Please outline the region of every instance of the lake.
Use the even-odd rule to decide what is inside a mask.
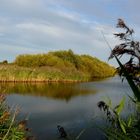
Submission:
[[[106,124],[105,117],[104,113],[100,111],[98,107],[97,108],[97,103],[102,100],[109,101],[110,98],[114,106],[118,104],[123,97],[125,96],[127,104],[122,115],[126,115],[133,111],[133,106],[131,106],[127,94],[132,95],[131,91],[126,81],[122,83],[120,78],[116,76],[116,77],[106,79],[98,81],[91,82],[73,83],[34,83],[30,84],[20,83],[1,83],[0,88],[1,90],[5,89],[8,94],[7,99],[7,104],[10,106],[16,106],[16,105],[20,106],[20,113],[17,119],[24,118],[28,118],[28,125],[31,129],[34,136],[39,140],[55,140],[59,139],[59,134],[57,130],[57,125],[60,125],[64,127],[70,138],[70,139],[74,139],[83,131],[82,136],[81,134],[80,140],[92,140],[90,139],[99,140],[103,140],[104,136],[98,127],[104,126]],[[129,104],[129,109],[127,108]]]

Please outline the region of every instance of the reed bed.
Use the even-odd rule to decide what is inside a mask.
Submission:
[[[3,82],[7,82],[5,81],[12,82],[72,82],[83,81],[87,81],[91,80],[95,78],[102,78],[112,76],[114,75],[115,69],[107,64],[107,63],[103,62],[96,58],[94,58],[88,55],[78,55],[74,54],[71,50],[67,51],[63,51],[49,52],[48,54],[24,55],[19,55],[12,64],[0,64],[0,81]]]

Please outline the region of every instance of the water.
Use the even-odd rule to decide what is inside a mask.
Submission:
[[[97,104],[99,101],[104,100],[109,101],[107,100],[111,99],[114,105],[117,105],[124,95],[128,106],[129,104],[129,100],[127,94],[131,94],[131,90],[126,82],[122,83],[118,76],[113,78],[110,78],[105,80],[93,82],[77,83],[65,83],[67,84],[59,83],[52,83],[46,84],[40,83],[36,84],[34,83],[30,84],[16,83],[18,84],[10,83],[0,84],[1,91],[5,89],[8,94],[7,98],[7,102],[9,106],[19,105],[21,110],[18,119],[27,117],[29,118],[28,125],[32,130],[32,134],[39,140],[52,140],[59,139],[59,135],[57,131],[57,125],[62,125],[65,129],[71,139],[75,138],[79,135],[81,131],[84,131],[79,140],[92,140],[90,139],[99,140],[104,140],[104,135],[97,126],[103,126],[105,123],[103,118],[105,118],[104,114],[98,109]],[[133,111],[130,105],[129,110],[125,107],[124,116]]]

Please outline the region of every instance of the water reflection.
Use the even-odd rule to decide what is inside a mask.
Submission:
[[[0,91],[6,90],[6,93],[10,93],[7,97],[7,102],[9,106],[16,104],[21,107],[21,112],[19,118],[24,118],[28,113],[29,117],[29,121],[28,122],[34,136],[36,136],[38,140],[53,140],[58,139],[59,135],[57,132],[57,125],[62,125],[66,130],[71,137],[74,138],[84,129],[86,129],[86,131],[79,140],[88,140],[92,139],[99,140],[103,140],[103,136],[101,132],[97,129],[97,125],[102,126],[103,125],[102,116],[104,116],[104,113],[100,111],[97,107],[97,102],[104,99],[104,97],[109,97],[115,105],[119,103],[123,96],[126,96],[126,92],[129,93],[128,87],[129,87],[127,83],[123,83],[123,85],[118,77],[112,78],[107,80],[95,82],[79,83],[70,83],[66,84],[60,83],[50,83],[46,84],[38,83],[39,84],[34,83],[30,84],[24,83],[0,83]],[[126,108],[124,112],[129,113],[134,108]],[[94,125],[96,121],[96,125]]]
[[[77,84],[73,83],[69,83],[65,84],[61,83],[46,83],[48,84],[40,83],[1,83],[0,86],[0,92],[1,94],[4,90],[7,93],[12,94],[14,93],[22,95],[39,96],[43,97],[47,97],[55,99],[59,99],[68,101],[72,98],[81,95],[86,95],[96,93],[96,90],[94,89],[91,90],[83,87],[84,86],[80,86],[80,83],[77,87]]]

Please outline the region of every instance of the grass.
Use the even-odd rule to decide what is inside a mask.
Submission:
[[[72,71],[67,69],[64,71],[59,70],[59,69],[47,67],[41,67],[32,68],[22,67],[14,65],[1,65],[0,68],[0,81],[4,82],[9,81],[18,82],[16,81],[26,82],[30,81],[35,82],[39,82],[60,81],[70,82],[73,81],[85,81],[90,79],[88,78],[90,78],[88,74],[85,74],[79,71]]]
[[[107,63],[103,62],[96,58],[94,58],[88,55],[78,55],[74,54],[71,50],[67,51],[62,51],[50,52],[47,54],[26,55],[19,55],[12,64],[0,64],[0,81],[7,82],[5,81],[10,81],[17,82],[15,81],[27,82],[32,81],[37,82],[62,81],[66,82],[83,81],[87,81],[91,80],[95,78],[103,78],[107,77],[112,76],[114,75],[115,69],[107,64]]]
[[[111,107],[103,101],[98,102],[98,107],[104,111],[107,119],[110,124],[110,127],[108,127],[103,130],[106,135],[107,139],[112,140],[139,140],[140,138],[140,116],[139,118],[140,110],[140,79],[139,75],[140,65],[140,58],[139,60],[140,52],[139,47],[137,47],[137,42],[139,41],[134,41],[134,39],[132,35],[134,32],[131,28],[128,27],[122,19],[118,19],[117,27],[120,28],[124,29],[124,32],[118,33],[113,34],[124,42],[114,47],[113,51],[106,40],[108,45],[111,50],[111,54],[109,58],[115,58],[117,62],[119,65],[118,71],[119,75],[126,79],[129,85],[132,90],[133,95],[134,93],[134,98],[129,96],[133,104],[134,102],[136,109],[136,110],[126,118],[124,120],[120,114],[121,111],[123,111],[124,101],[122,100],[117,106],[112,109],[112,107]],[[124,65],[120,60],[120,57],[128,55],[127,56],[129,55],[128,60]],[[136,60],[138,61],[133,61]]]
[[[2,95],[1,93],[0,98],[0,140],[25,140],[27,135],[26,127],[25,125],[25,121],[17,122],[16,117],[18,113],[18,109],[15,109],[14,113],[9,109],[5,103],[5,95]]]

